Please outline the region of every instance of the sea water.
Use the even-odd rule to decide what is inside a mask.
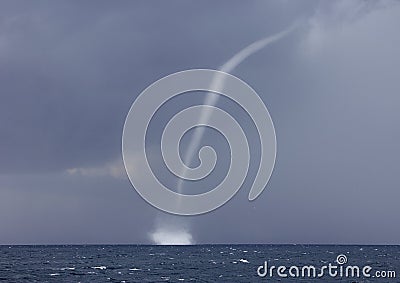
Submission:
[[[159,282],[350,282],[400,282],[400,246],[350,246],[310,245],[205,245],[181,246],[113,245],[72,245],[68,246],[0,246],[0,282]],[[347,266],[357,267],[362,274],[362,267],[371,266],[368,276],[346,276]],[[335,277],[328,273],[329,265],[337,273]],[[314,267],[316,274],[308,274],[310,266]],[[383,274],[386,278],[378,278],[376,274]],[[302,277],[303,266],[306,266],[305,272]],[[342,258],[347,261],[338,263]],[[340,277],[340,267],[343,273]]]

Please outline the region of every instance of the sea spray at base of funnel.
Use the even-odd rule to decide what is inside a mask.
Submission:
[[[192,236],[189,232],[184,230],[170,231],[162,229],[159,229],[154,232],[150,234],[151,239],[155,245],[191,245],[193,244],[193,240]]]
[[[237,53],[229,60],[225,64],[220,67],[220,71],[228,73],[232,72],[238,65],[251,55],[271,44],[281,39],[290,33],[296,28],[298,27],[298,22],[283,31],[271,36],[262,39],[252,43]],[[194,131],[192,139],[189,143],[189,145],[183,160],[185,164],[190,164],[191,161],[196,153],[196,151],[199,147],[206,127],[197,127]],[[215,106],[218,100],[218,94],[209,92],[211,93],[207,93],[203,105]],[[224,87],[224,82],[223,78],[215,77],[211,88],[220,90]],[[205,112],[200,117],[198,123],[199,124],[207,125],[212,114]],[[183,179],[179,179],[177,185],[177,192],[182,194]],[[185,176],[187,172],[187,168],[183,168],[180,176]]]
[[[160,217],[156,219],[155,227],[156,225],[155,230],[149,234],[150,239],[154,244],[159,245],[191,245],[195,244],[194,240],[190,232],[189,224],[184,223],[178,218],[173,219],[171,218],[167,220],[165,217]]]

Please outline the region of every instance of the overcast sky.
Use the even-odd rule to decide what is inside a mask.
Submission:
[[[0,244],[61,243],[152,243],[154,232],[164,229],[190,234],[194,243],[276,243],[399,244],[400,154],[400,5],[394,1],[96,1],[13,1],[0,1]],[[304,23],[295,32],[251,56],[232,72],[255,89],[269,109],[276,129],[278,148],[275,170],[264,193],[252,203],[247,200],[250,180],[230,202],[213,212],[193,217],[178,217],[161,212],[144,201],[132,187],[122,165],[121,142],[124,120],[133,101],[149,84],[166,75],[195,67],[216,69],[248,44],[283,30],[297,21]],[[210,133],[204,138],[224,150],[219,138]],[[196,102],[190,96],[175,105]],[[152,155],[159,152],[154,138]],[[225,164],[222,157],[220,176]]]

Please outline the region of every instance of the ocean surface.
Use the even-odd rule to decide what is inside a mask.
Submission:
[[[400,282],[400,246],[337,246],[295,245],[207,245],[185,246],[100,245],[78,246],[0,246],[0,282],[161,282],[350,282]],[[359,277],[346,277],[346,267],[358,265],[361,273],[363,266],[371,266],[366,278],[362,273]],[[306,271],[302,277],[302,266],[314,266],[317,273],[314,277]],[[336,267],[337,276],[328,275],[329,264]],[[277,273],[278,266],[284,266],[280,269],[282,277]],[[341,265],[343,276],[339,276]],[[267,265],[267,273],[265,274],[265,265]],[[350,269],[348,275],[353,275]],[[271,266],[275,266],[271,273]]]

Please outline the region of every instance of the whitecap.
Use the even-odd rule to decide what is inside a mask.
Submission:
[[[240,259],[239,261],[243,263],[249,263],[249,261],[245,259]]]
[[[105,266],[94,266],[96,267],[92,267],[90,268],[95,269],[104,270],[108,268]]]
[[[138,268],[131,268],[128,270],[133,271],[138,271],[142,269]]]
[[[57,273],[53,273],[48,275],[52,276],[59,276],[61,274]]]

